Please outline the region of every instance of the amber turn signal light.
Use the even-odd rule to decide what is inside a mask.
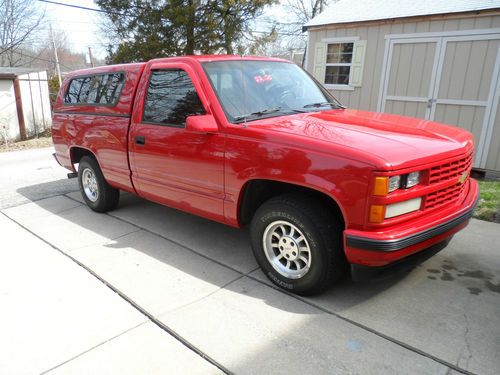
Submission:
[[[387,177],[375,177],[374,183],[373,194],[373,195],[384,196],[388,194],[389,188],[389,178]]]
[[[370,210],[369,221],[372,223],[382,223],[385,217],[385,206],[381,205],[371,205]]]

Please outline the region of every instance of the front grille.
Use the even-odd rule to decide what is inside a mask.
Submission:
[[[424,209],[433,209],[454,201],[460,196],[464,189],[466,184],[458,181],[463,174],[471,169],[473,157],[472,152],[469,155],[461,157],[449,162],[432,167],[429,174],[429,185],[446,181],[452,181],[456,182],[451,185],[434,192],[427,194],[424,205]]]
[[[465,186],[465,184],[458,183],[448,187],[429,194],[427,196],[425,202],[425,209],[429,209],[438,207],[447,203],[451,202],[460,196]]]
[[[457,179],[461,176],[463,172],[469,170],[472,164],[473,156],[471,152],[469,155],[450,162],[432,167],[430,171],[429,180],[430,184],[436,183],[450,179]]]

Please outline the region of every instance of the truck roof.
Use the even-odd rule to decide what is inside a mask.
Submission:
[[[283,59],[269,57],[246,55],[220,55],[191,55],[174,57],[160,58],[152,60],[151,61],[159,62],[164,61],[169,61],[182,60],[186,61],[187,60],[203,62],[214,61],[220,61],[227,60],[225,61],[238,60],[266,60],[273,61],[290,62]]]
[[[185,56],[180,56],[160,58],[153,59],[148,62],[191,62],[195,61],[200,62],[220,61],[249,60],[262,60],[284,62],[290,63],[290,61],[282,59],[276,58],[257,56],[227,55],[189,55]],[[139,62],[137,63],[107,65],[91,68],[82,69],[70,72],[70,76],[103,73],[113,71],[127,71],[141,69],[147,62]]]
[[[138,63],[119,64],[111,65],[105,65],[97,67],[91,68],[87,68],[73,71],[69,72],[68,76],[78,76],[94,74],[99,73],[105,73],[117,71],[123,71],[140,70],[147,63],[142,62]]]

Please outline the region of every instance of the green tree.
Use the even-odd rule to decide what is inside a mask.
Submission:
[[[51,108],[54,108],[54,105],[60,88],[59,84],[59,80],[57,75],[53,75],[48,81],[49,93],[50,98]]]
[[[191,54],[199,52],[204,54],[225,52],[232,53],[241,45],[245,35],[249,33],[249,26],[252,21],[261,14],[265,6],[275,3],[278,0],[97,0],[96,2],[106,13],[107,22],[106,26],[108,35],[112,36],[113,40],[108,49],[108,63],[115,63],[147,60],[155,57]]]

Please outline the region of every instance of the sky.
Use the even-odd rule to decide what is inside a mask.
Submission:
[[[40,7],[45,10],[46,15],[52,25],[54,31],[63,30],[66,34],[72,51],[88,54],[88,47],[90,46],[92,50],[92,54],[99,59],[104,59],[106,55],[105,45],[107,40],[100,37],[99,29],[99,25],[102,15],[97,12],[42,2],[38,1]],[[100,8],[91,0],[53,0],[57,2],[81,6],[91,8]],[[268,19],[274,19],[281,18],[280,21],[283,21],[283,9],[276,6],[266,10],[264,16]],[[265,30],[268,23],[256,23],[257,30]]]
[[[90,46],[95,57],[102,59],[107,55],[104,46],[107,40],[99,38],[99,22],[101,16],[96,12],[47,3],[39,2],[39,6],[43,9],[55,32],[61,30],[65,32],[71,48],[74,52],[88,53],[88,47]],[[55,0],[53,1],[69,4],[92,8],[99,8],[92,0]]]

